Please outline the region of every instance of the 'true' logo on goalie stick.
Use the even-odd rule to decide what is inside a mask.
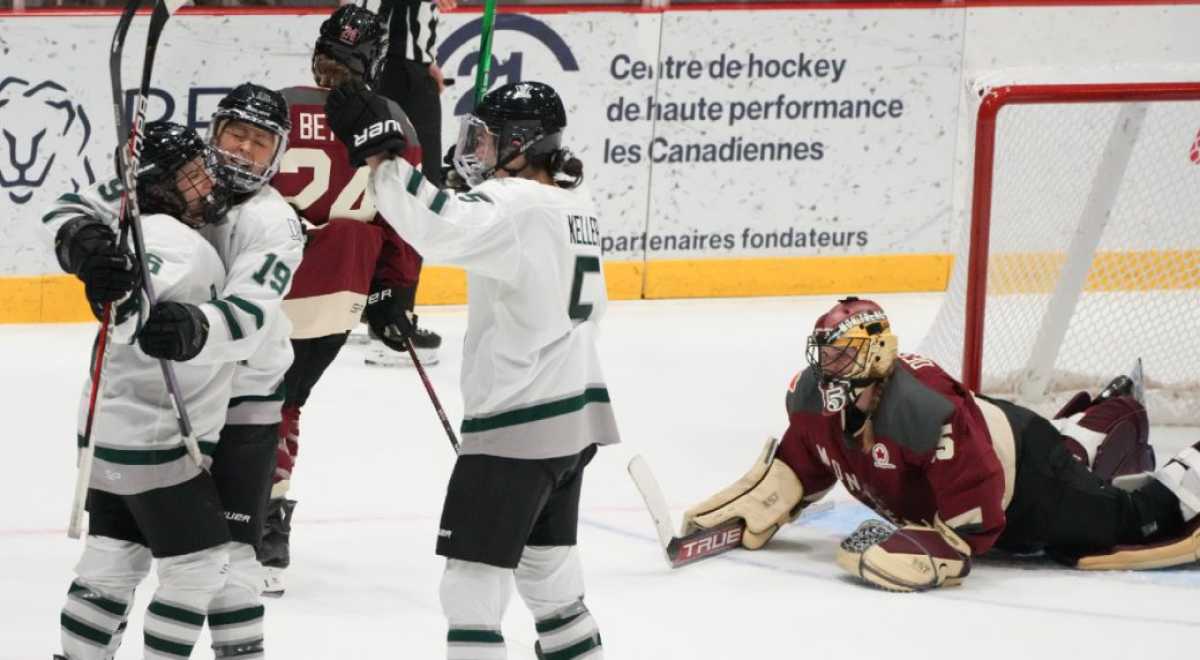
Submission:
[[[740,545],[742,537],[742,526],[717,528],[699,538],[681,539],[678,547],[678,551],[672,558],[674,564],[678,565],[701,559],[705,557]]]

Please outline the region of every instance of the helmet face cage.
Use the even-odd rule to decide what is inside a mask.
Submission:
[[[212,149],[191,129],[171,122],[154,122],[147,125],[141,164],[137,178],[139,204],[145,212],[167,214],[193,227],[221,223],[228,208],[229,195],[220,182],[217,174],[218,160]]]
[[[237,193],[253,193],[265,185],[278,172],[282,157],[287,147],[287,139],[291,126],[287,104],[281,94],[253,84],[242,84],[221,100],[210,125],[209,143],[217,153],[219,162],[218,175],[230,190]],[[274,137],[274,144],[271,155],[263,162],[255,162],[220,147],[221,134],[229,127],[231,121],[242,122],[272,133]]]
[[[475,115],[468,115],[463,118],[458,141],[455,148],[454,167],[470,186],[479,185],[519,156],[526,155],[530,164],[544,166],[548,155],[558,150],[561,143],[561,133],[547,134],[539,120],[509,120],[498,123],[486,121]]]
[[[856,396],[859,389],[881,380],[891,373],[897,351],[897,339],[890,331],[890,325],[884,311],[873,305],[861,307],[829,328],[824,322],[828,315],[818,322],[818,326],[808,338],[806,350],[806,362],[820,374],[820,388],[827,413],[837,413]]]

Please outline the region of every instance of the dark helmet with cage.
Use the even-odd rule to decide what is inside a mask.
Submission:
[[[863,388],[887,378],[893,372],[898,351],[898,340],[891,331],[889,319],[883,309],[874,301],[850,297],[838,301],[834,307],[818,318],[808,339],[806,354],[807,362],[817,373],[825,411],[831,414],[839,412],[856,397]]]
[[[318,56],[325,56],[344,66],[370,86],[377,79],[386,48],[386,30],[383,22],[377,14],[365,8],[349,3],[338,8],[321,25],[313,56],[313,70],[317,73]]]
[[[471,115],[463,118],[454,158],[455,168],[471,186],[478,185],[492,176],[498,168],[515,175],[517,173],[505,167],[518,156],[524,155],[530,165],[554,170],[554,159],[561,160],[565,154],[561,146],[562,134],[567,122],[564,105],[556,91],[548,84],[532,81],[522,81],[505,85],[488,93]]]
[[[170,215],[192,227],[222,223],[230,206],[230,195],[216,174],[217,163],[213,151],[195,131],[183,125],[164,121],[146,123],[143,133],[142,147],[137,174],[137,189],[139,209],[143,214],[160,213]]]
[[[253,83],[242,83],[220,100],[210,123],[209,143],[218,152],[219,174],[229,188],[236,193],[254,193],[266,184],[278,171],[282,155],[286,151],[289,132],[291,128],[288,105],[281,93]],[[251,152],[258,148],[264,153],[260,158],[247,158],[247,152],[229,145],[240,143],[249,143]],[[261,142],[265,138],[271,142]]]

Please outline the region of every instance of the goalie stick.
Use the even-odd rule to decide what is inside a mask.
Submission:
[[[135,258],[140,262],[143,288],[151,305],[155,300],[145,265],[144,250],[136,197],[136,170],[141,148],[141,131],[154,57],[159,39],[168,19],[187,0],[157,0],[152,14],[146,42],[142,76],[132,127],[127,126],[124,117],[120,66],[126,37],[134,16],[141,4],[141,0],[128,0],[119,19],[111,44],[109,62],[114,114],[118,147],[117,166],[124,185],[119,218],[120,230],[119,244],[124,246],[131,231],[133,236]],[[107,356],[114,305],[108,302],[103,309],[91,374],[92,378],[86,421],[80,443],[77,478],[67,536],[74,539],[80,538],[95,449],[92,437],[102,372]],[[179,390],[172,365],[163,360],[159,360],[188,454],[200,465],[201,457]]]
[[[629,462],[627,469],[645,504],[654,524],[659,541],[671,568],[676,568],[739,548],[746,523],[739,519],[733,519],[712,528],[698,530],[683,536],[675,536],[674,531],[675,527],[665,498],[657,481],[646,460],[640,455],[635,455]],[[831,502],[806,506],[801,515],[815,513],[831,509]],[[773,450],[766,455],[773,457]]]

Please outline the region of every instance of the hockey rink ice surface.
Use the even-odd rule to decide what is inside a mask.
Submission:
[[[815,318],[832,304],[835,297],[613,302],[603,325],[601,348],[613,403],[625,444],[601,450],[586,474],[580,532],[589,606],[601,628],[607,657],[617,660],[827,658],[1181,658],[1194,656],[1200,625],[1200,569],[1084,574],[1044,561],[980,560],[962,587],[921,594],[890,594],[853,583],[833,562],[836,544],[870,513],[838,487],[828,498],[835,505],[785,529],[761,552],[739,550],[675,570],[668,568],[648,516],[624,466],[638,452],[652,464],[678,522],[683,509],[736,479],[750,466],[766,438],[785,430],[784,394],[790,377],[803,366],[804,340]],[[291,495],[298,500],[286,597],[267,601],[266,646],[269,657],[292,659],[444,658],[445,626],[436,596],[443,560],[433,554],[438,515],[454,456],[414,370],[363,366],[361,346],[347,346],[317,387],[302,417],[301,447]],[[58,613],[82,545],[65,537],[75,472],[75,412],[95,324],[0,326],[0,395],[6,432],[0,492],[0,660],[46,659],[59,648]],[[458,383],[465,308],[422,308],[424,323],[443,335],[442,361],[428,371],[452,421],[462,419]],[[874,295],[889,313],[903,348],[916,348],[940,304],[941,295]],[[511,659],[534,659],[532,621],[515,592],[503,627]],[[120,659],[140,658],[141,614],[155,583],[153,576],[141,587]],[[1161,460],[1200,437],[1200,430],[1157,428],[1151,437]],[[206,632],[191,657],[212,658]]]

